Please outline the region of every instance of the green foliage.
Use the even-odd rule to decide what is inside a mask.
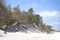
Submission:
[[[15,12],[16,13],[20,13],[20,10],[19,5],[13,8]]]
[[[33,15],[34,11],[33,8],[30,8],[28,11],[29,14]]]
[[[47,29],[50,30],[51,30],[51,26],[49,25],[47,25]]]
[[[44,24],[43,23],[42,29],[44,30],[41,30],[48,33],[52,32],[51,31],[52,26]]]
[[[0,21],[0,27],[4,25],[4,23]]]
[[[40,16],[38,14],[33,16],[31,21],[32,23],[36,23],[38,26],[40,21]]]

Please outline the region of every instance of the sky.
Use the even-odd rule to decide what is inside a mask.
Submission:
[[[6,4],[9,5],[10,4],[12,8],[18,5],[19,5],[21,10],[23,10],[27,11],[28,9],[32,7],[33,8],[35,13],[38,14],[43,17],[43,22],[47,24],[52,26],[52,28],[56,30],[60,30],[60,0],[6,0]]]

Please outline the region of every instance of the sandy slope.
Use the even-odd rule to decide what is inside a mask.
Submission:
[[[25,33],[18,32],[14,33],[7,33],[7,35],[3,34],[0,33],[0,40],[60,40],[60,33],[58,32],[53,33],[55,34],[51,34],[41,33]],[[2,36],[1,37],[1,35],[2,35]]]

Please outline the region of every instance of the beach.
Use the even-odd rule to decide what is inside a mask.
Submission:
[[[12,32],[5,34],[4,33],[0,33],[0,40],[60,40],[60,32],[55,32],[52,34],[40,33],[27,33],[15,32],[10,33]]]

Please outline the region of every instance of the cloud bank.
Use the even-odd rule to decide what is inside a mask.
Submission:
[[[43,11],[38,13],[36,13],[43,17],[43,22],[52,26],[53,26],[53,29],[59,30],[60,30],[60,26],[59,27],[60,23],[60,18],[59,20],[60,16],[60,11]],[[56,27],[56,25],[57,25],[57,26]],[[59,29],[58,29],[58,28],[59,28]]]
[[[42,16],[43,17],[60,17],[60,12],[58,11],[43,11],[38,13],[36,13]]]

